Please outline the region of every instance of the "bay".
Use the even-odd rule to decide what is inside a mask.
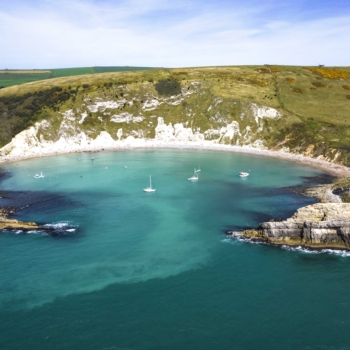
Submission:
[[[10,191],[8,197],[0,200],[0,206],[18,202],[24,207],[15,215],[19,220],[35,221],[61,227],[62,236],[52,237],[39,232],[27,234],[3,232],[0,236],[0,263],[1,269],[0,292],[0,349],[282,349],[350,349],[350,336],[348,332],[350,308],[348,293],[350,285],[349,273],[350,261],[346,254],[308,253],[243,242],[226,237],[225,230],[257,226],[262,221],[291,215],[298,207],[313,203],[314,199],[298,195],[292,188],[308,181],[318,182],[324,174],[318,170],[290,162],[250,155],[193,150],[138,150],[118,152],[87,153],[28,160],[3,166],[8,175],[0,184],[2,191]],[[156,193],[145,193],[141,190],[148,186],[150,174]],[[200,165],[199,182],[187,180]],[[237,177],[240,171],[249,171],[250,176],[246,178]],[[44,179],[35,179],[34,175],[42,170]]]

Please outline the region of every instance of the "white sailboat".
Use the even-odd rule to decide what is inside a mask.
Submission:
[[[195,171],[196,173],[201,172],[200,165],[197,170],[196,168]]]
[[[188,178],[188,180],[193,181],[198,181],[198,174],[196,170],[197,169],[194,169],[194,173],[192,177]]]
[[[146,188],[143,189],[144,192],[154,192],[157,190],[153,188],[152,189],[151,175],[150,177],[150,186]]]
[[[240,172],[239,175],[241,177],[245,177],[249,176],[249,173],[245,172]]]
[[[40,174],[37,174],[33,177],[36,178],[44,178],[44,176],[41,171]]]

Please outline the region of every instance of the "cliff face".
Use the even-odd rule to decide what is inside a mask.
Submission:
[[[268,149],[263,140],[268,131],[264,127],[264,120],[277,121],[283,117],[276,109],[250,102],[239,102],[210,95],[200,82],[190,84],[187,88],[183,88],[180,94],[167,97],[158,96],[152,89],[139,91],[132,91],[126,87],[120,88],[117,92],[124,91],[123,97],[94,95],[90,97],[84,97],[75,107],[53,113],[31,127],[19,133],[7,145],[0,149],[0,156],[8,155],[12,156],[59,152],[80,151],[87,149],[110,148],[139,144],[149,141],[153,141],[161,143],[208,144],[221,144],[243,146],[249,146],[260,149]],[[197,100],[200,95],[209,94],[204,98]]]
[[[265,222],[259,225],[257,229],[242,231],[244,232],[228,232],[231,234],[240,234],[247,237],[264,241],[268,243],[280,245],[286,244],[291,245],[300,245],[313,248],[325,248],[350,249],[350,204],[346,203],[318,203],[316,204],[301,208],[293,215],[293,217],[281,222]]]

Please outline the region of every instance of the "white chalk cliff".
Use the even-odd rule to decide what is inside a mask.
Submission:
[[[229,116],[214,110],[217,106],[223,103],[222,99],[214,98],[212,104],[207,110],[210,127],[205,130],[193,126],[193,120],[200,111],[190,108],[186,115],[187,121],[174,123],[167,121],[167,115],[159,109],[163,106],[174,108],[185,101],[196,91],[195,83],[190,90],[184,91],[180,95],[163,98],[156,96],[149,96],[143,101],[133,98],[128,100],[125,95],[122,99],[112,100],[104,100],[100,97],[93,100],[86,98],[80,107],[60,112],[59,116],[53,121],[49,118],[36,123],[31,127],[19,133],[5,146],[0,151],[0,156],[33,156],[43,154],[63,153],[87,150],[104,149],[138,145],[152,142],[165,144],[169,143],[194,144],[220,144],[255,147],[261,149],[266,149],[264,142],[259,136],[263,129],[261,121],[265,118],[279,120],[282,116],[276,109],[247,102],[239,118],[235,121]],[[138,103],[140,107],[136,112],[126,111],[120,112],[123,106],[131,107]],[[86,122],[93,113],[100,113],[95,116],[95,123],[93,127],[89,126]]]

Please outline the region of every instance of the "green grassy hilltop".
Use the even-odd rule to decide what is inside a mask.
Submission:
[[[7,144],[16,134],[44,118],[51,124],[46,131],[41,131],[44,139],[58,140],[62,115],[70,109],[77,115],[87,113],[76,128],[93,138],[103,130],[108,132],[116,140],[118,129],[123,128],[123,137],[131,136],[153,138],[156,124],[154,117],[163,117],[166,124],[182,123],[194,131],[204,132],[206,139],[231,144],[250,145],[258,141],[270,149],[283,149],[315,157],[320,156],[344,164],[350,165],[349,153],[350,149],[350,67],[308,67],[263,65],[265,66],[241,66],[163,69],[99,73],[56,78],[7,87],[0,90],[0,146]],[[254,108],[267,106],[280,112],[281,118],[260,118],[253,112]],[[241,131],[229,139],[220,139],[219,130],[234,121]],[[99,101],[115,102],[114,108],[110,106],[104,109],[92,108]],[[137,124],[127,120],[126,116],[141,116],[140,120]],[[124,117],[126,121],[113,122],[110,115],[114,113],[119,118]],[[72,129],[66,133],[75,133]]]

